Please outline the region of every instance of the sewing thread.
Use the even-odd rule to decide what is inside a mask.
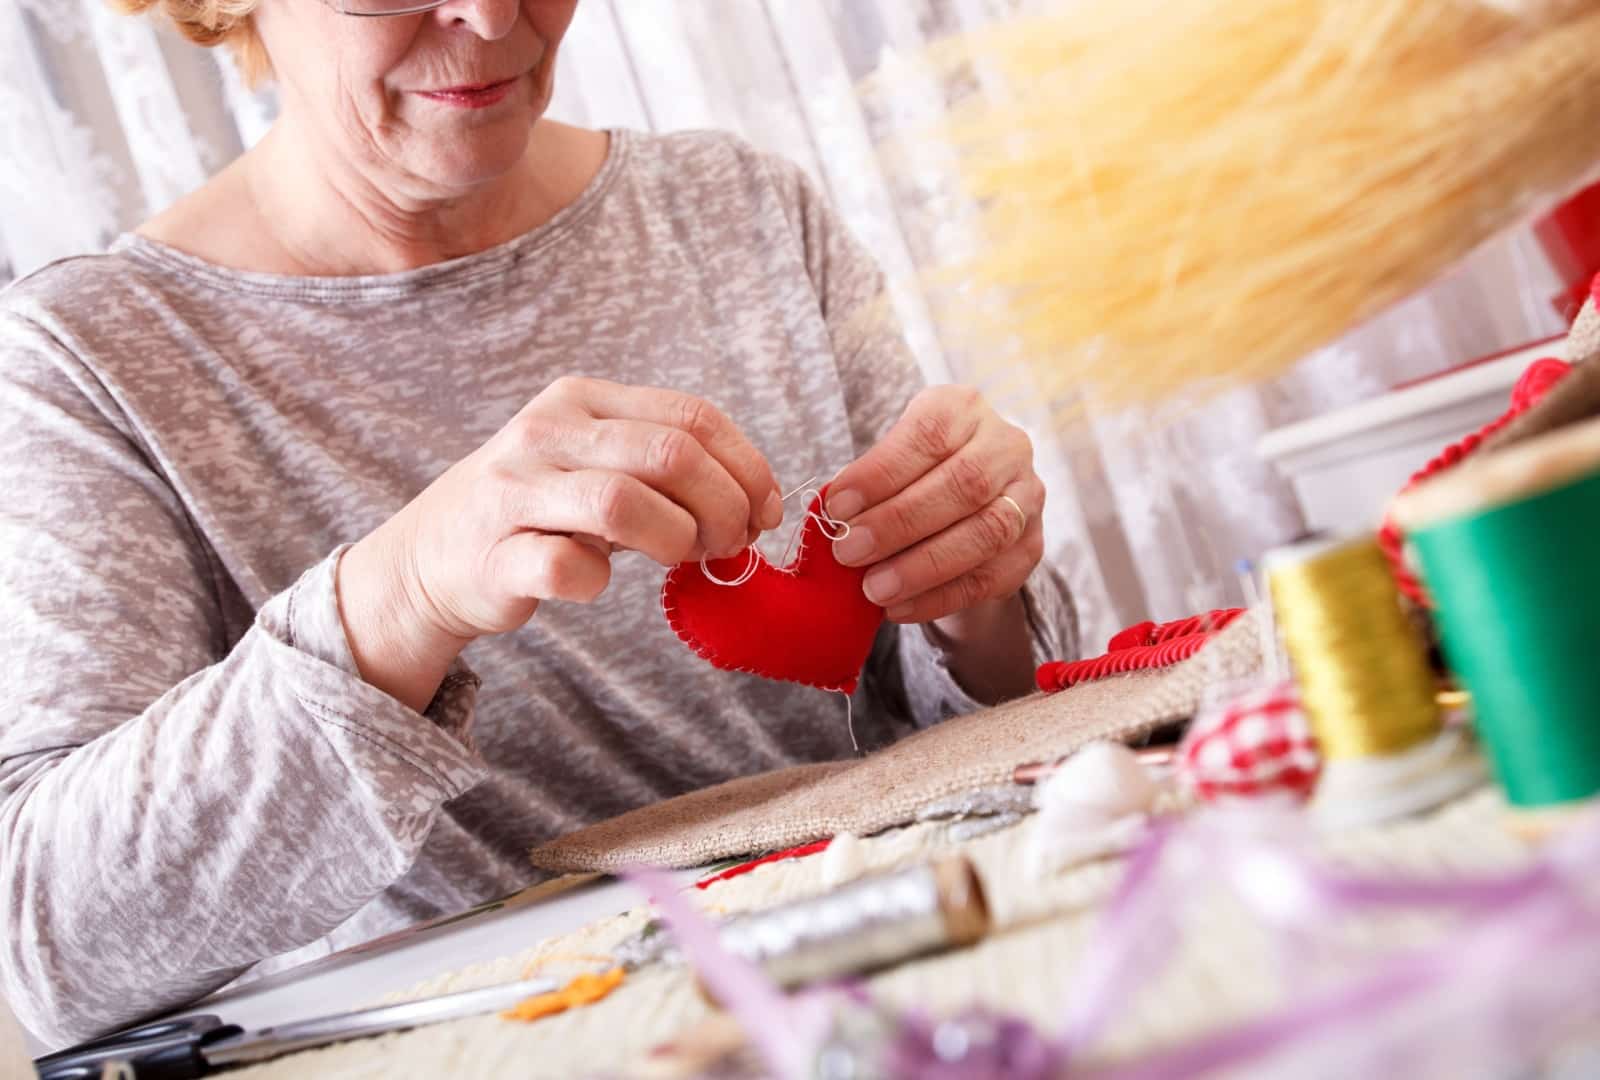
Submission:
[[[1600,627],[1600,567],[1590,555],[1592,540],[1600,530],[1600,422],[1588,421],[1513,447],[1419,490],[1408,503],[1406,525],[1434,603],[1445,655],[1471,696],[1476,723],[1508,802],[1517,810],[1547,809],[1590,799],[1600,793],[1600,684],[1594,670],[1594,646]]]
[[[1436,736],[1441,729],[1434,679],[1422,643],[1400,606],[1398,592],[1376,539],[1366,534],[1351,541],[1308,541],[1269,553],[1266,562],[1269,587],[1285,643],[1296,670],[1306,710],[1323,756],[1330,760],[1374,757],[1407,751]]]
[[[823,533],[830,541],[837,542],[847,537],[851,531],[848,523],[831,517],[822,506],[822,491],[814,486],[817,480],[814,475],[799,487],[780,497],[785,503],[800,494],[806,502],[817,500],[819,512],[807,511],[807,518],[816,520]],[[745,568],[737,578],[729,580],[719,579],[708,567],[709,556],[701,556],[700,563],[702,573],[714,584],[726,587],[737,587],[746,583],[754,577],[761,562],[768,561],[756,546],[747,547],[748,560]],[[792,568],[794,554],[805,526],[804,520],[797,525],[792,533],[781,563],[773,566],[777,571],[791,574],[795,572]]]
[[[731,919],[717,933],[723,948],[759,965],[774,982],[787,987],[860,974],[928,953],[971,945],[989,933],[991,918],[981,879],[970,860],[959,854],[905,869],[869,875],[822,894]]]

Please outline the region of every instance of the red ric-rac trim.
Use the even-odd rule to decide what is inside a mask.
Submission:
[[[1218,610],[1164,624],[1143,623],[1122,631],[1111,640],[1110,650],[1102,656],[1078,661],[1051,661],[1040,666],[1035,675],[1039,689],[1046,692],[1056,692],[1084,682],[1096,681],[1114,675],[1168,667],[1192,656],[1219,632],[1244,613],[1244,608]]]

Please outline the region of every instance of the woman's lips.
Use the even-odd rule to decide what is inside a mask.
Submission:
[[[513,78],[494,83],[471,86],[461,86],[431,91],[420,91],[420,96],[455,107],[473,109],[489,107],[502,101],[516,85],[517,80]]]

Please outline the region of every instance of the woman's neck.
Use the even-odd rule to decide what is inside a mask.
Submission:
[[[485,250],[535,229],[577,199],[606,161],[608,136],[543,120],[535,125],[526,153],[511,170],[467,191],[445,193],[399,178],[378,179],[347,160],[319,150],[317,141],[300,137],[285,117],[253,148],[206,185],[139,229],[141,234],[220,265],[242,270],[296,275],[347,276],[400,272]]]

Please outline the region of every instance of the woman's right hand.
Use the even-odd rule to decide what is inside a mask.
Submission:
[[[452,467],[382,526],[345,552],[337,576],[340,608],[353,653],[365,680],[419,710],[425,708],[457,652],[475,637],[514,630],[531,618],[542,599],[592,602],[610,581],[609,555],[616,549],[638,550],[666,567],[707,554],[716,557],[735,554],[782,519],[783,508],[774,477],[764,457],[719,409],[699,398],[669,390],[635,388],[597,379],[564,377],[551,384],[484,445]]]

